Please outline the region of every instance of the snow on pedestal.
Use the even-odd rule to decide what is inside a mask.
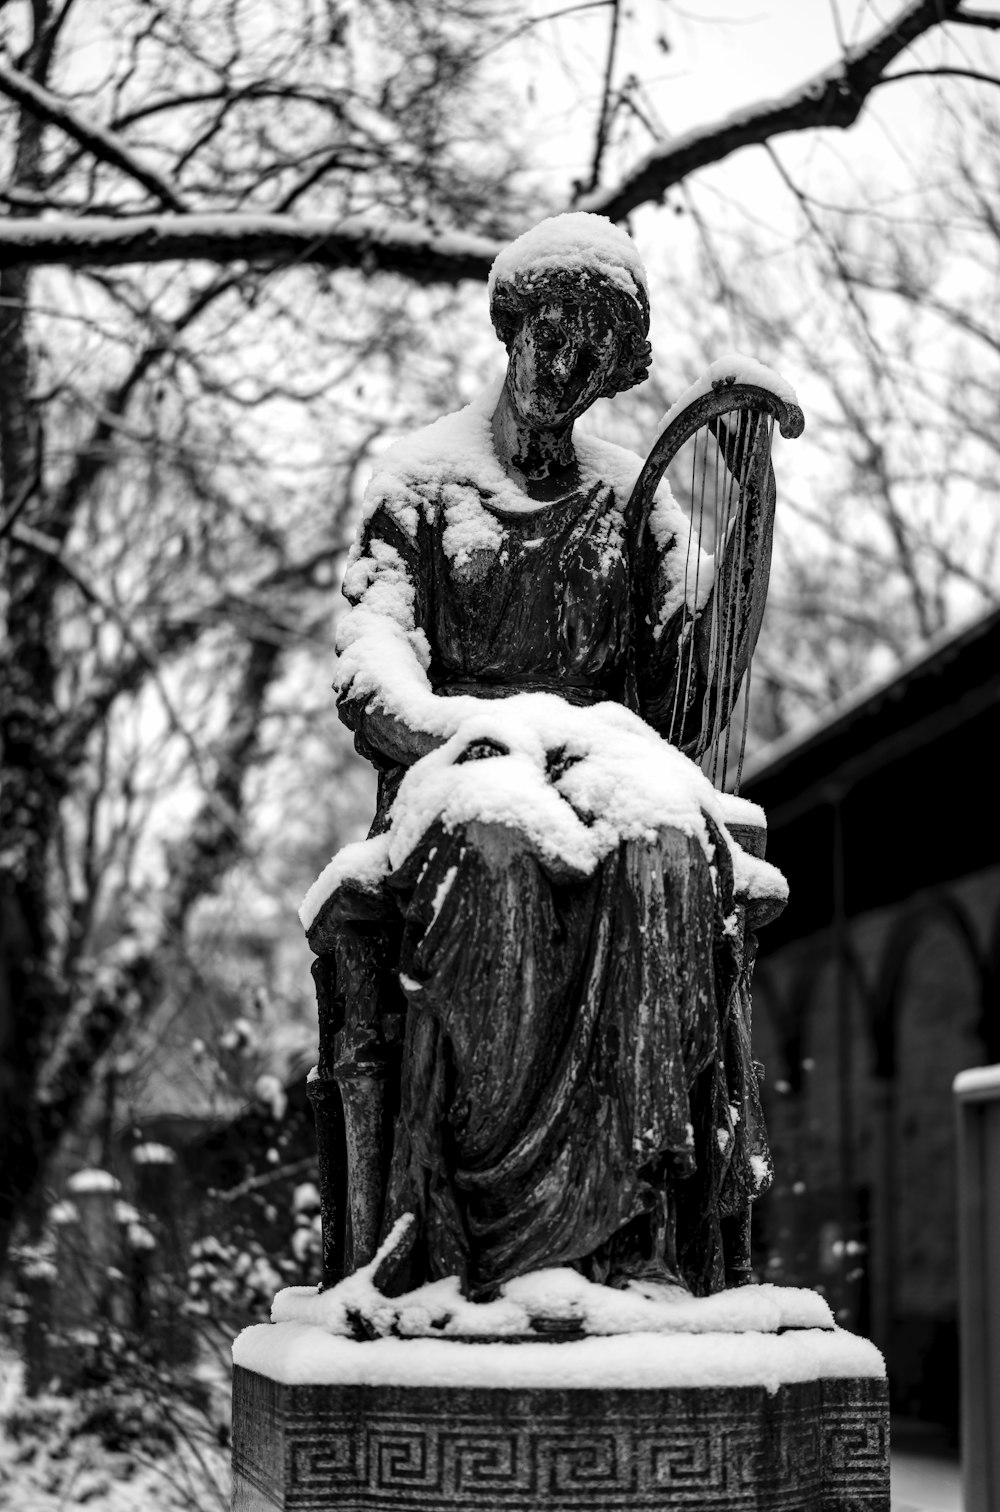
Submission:
[[[250,1326],[239,1335],[233,1347],[234,1364],[286,1386],[346,1386],[557,1390],[590,1389],[625,1391],[671,1388],[761,1387],[771,1395],[784,1385],[828,1379],[884,1380],[886,1365],[872,1343],[840,1329],[794,1329],[781,1333],[638,1333],[578,1339],[568,1342],[476,1342],[426,1338],[357,1340],[334,1336],[315,1324],[291,1322]]]
[[[552,1267],[506,1283],[492,1303],[469,1302],[453,1277],[387,1299],[373,1282],[390,1239],[371,1263],[329,1291],[294,1286],[276,1294],[272,1323],[246,1328],[234,1344],[234,1507],[241,1512],[298,1506],[359,1512],[433,1507],[435,1512],[588,1512],[784,1508],[798,1512],[888,1512],[888,1409],[884,1360],[872,1343],[836,1327],[825,1300],[802,1289],[753,1284],[705,1297],[635,1283],[624,1292],[593,1284],[568,1267]],[[563,1326],[585,1335],[556,1341],[545,1330]]]
[[[293,1286],[278,1291],[271,1309],[272,1324],[292,1323],[315,1326],[327,1334],[347,1338],[374,1338],[532,1341],[558,1333],[563,1337],[656,1334],[778,1335],[786,1330],[833,1331],[835,1322],[827,1303],[814,1291],[766,1284],[735,1287],[706,1297],[695,1297],[682,1288],[636,1281],[621,1289],[594,1283],[569,1266],[545,1267],[502,1284],[496,1300],[476,1303],[463,1296],[457,1276],[434,1281],[396,1297],[385,1296],[375,1279],[397,1246],[405,1243],[411,1216],[401,1217],[371,1261],[333,1287]],[[260,1340],[275,1337],[265,1325]]]

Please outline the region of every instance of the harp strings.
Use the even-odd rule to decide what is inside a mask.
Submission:
[[[684,728],[691,699],[695,659],[695,628],[697,619],[708,466],[707,451],[708,433],[699,431],[695,435],[692,456],[692,481],[691,485],[692,513],[685,558],[681,628],[678,644],[680,654],[668,739],[680,745],[684,745]],[[694,552],[694,576],[691,582],[691,567],[692,547]],[[699,473],[699,443],[701,443],[701,468]]]
[[[765,489],[775,421],[767,413],[737,409],[720,416],[721,439],[714,437],[711,457],[708,426],[694,434],[691,459],[691,516],[683,572],[683,600],[678,647],[678,659],[668,738],[682,747],[691,741],[687,722],[698,688],[696,636],[700,618],[699,596],[706,586],[711,594],[708,626],[707,685],[700,707],[698,733],[693,752],[716,787],[725,788],[729,780],[733,738],[732,719],[743,692],[740,736],[732,792],[738,793],[743,770],[749,713],[750,667],[739,677],[740,652],[746,640],[747,606],[744,576],[750,563],[748,544],[748,516]],[[703,565],[705,535],[711,529],[713,562]],[[734,464],[726,465],[726,453]]]
[[[711,693],[715,683],[718,667],[720,648],[720,626],[718,610],[718,594],[713,580],[711,606],[708,663],[709,670],[708,695],[702,701],[698,749],[703,755],[709,748],[713,714]],[[720,487],[721,448],[716,448],[714,460],[714,484],[712,501],[713,557],[713,579],[719,550],[721,516],[728,472],[723,466],[723,479]]]
[[[736,773],[732,791],[738,796],[741,784],[749,722],[750,693],[752,666],[752,649],[747,661],[744,683],[743,711]],[[759,422],[766,427],[766,439],[762,448],[754,482],[759,497],[763,498],[769,486],[769,473],[775,421],[774,416],[769,413],[759,417]],[[735,696],[738,697],[738,688]]]
[[[698,686],[696,634],[700,616],[699,596],[706,573],[702,562],[706,532],[712,531],[712,554],[707,657],[708,682],[702,702],[694,753],[716,787],[727,787],[733,750],[732,719],[743,692],[738,751],[732,791],[738,794],[744,762],[749,712],[750,666],[739,676],[740,649],[745,649],[748,604],[744,578],[750,562],[747,519],[765,487],[774,425],[773,417],[757,411],[733,410],[720,417],[721,439],[713,437],[713,456],[708,451],[710,432],[707,427],[695,434],[691,459],[691,519],[684,564],[683,597],[677,667],[668,738],[677,745],[686,745],[687,719]],[[727,453],[734,466],[725,465]]]
[[[727,614],[731,621],[731,634],[727,627],[727,639],[728,675],[724,684],[725,705],[713,759],[713,784],[724,788],[728,779],[732,720],[738,696],[737,664],[744,619],[742,612],[743,582],[750,498],[747,483],[759,440],[762,418],[759,414],[742,413],[740,430],[741,459],[739,493],[737,502],[738,516],[737,539],[733,547]],[[721,785],[717,780],[716,771],[723,727],[725,732],[725,742],[721,765]]]
[[[729,468],[725,496],[724,523],[721,537],[717,537],[715,556],[717,571],[712,614],[722,622],[718,654],[713,660],[708,702],[712,705],[712,731],[709,749],[710,774],[713,785],[719,786],[719,761],[723,735],[727,731],[731,712],[731,695],[739,621],[739,585],[738,560],[743,554],[746,513],[746,480],[749,466],[750,436],[749,415],[736,411],[736,423],[732,432],[729,427],[729,413],[722,418],[727,435],[735,445],[739,469],[738,476]],[[739,532],[739,541],[733,539],[734,524]],[[720,587],[722,591],[722,606],[718,603]],[[725,764],[723,764],[722,785],[725,781]]]
[[[695,534],[694,516],[697,481],[697,435],[693,452],[690,496],[692,503],[692,517],[687,539],[682,583],[683,589],[681,626],[678,641],[678,659],[668,736],[669,742],[680,744],[690,676],[690,647],[693,637],[693,616],[689,613],[688,594],[692,548]],[[682,686],[685,690],[683,701],[681,697]]]

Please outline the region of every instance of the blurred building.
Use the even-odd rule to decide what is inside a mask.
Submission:
[[[895,1412],[953,1426],[958,1412],[958,1336],[954,1076],[962,1068],[1000,1060],[1000,777],[1000,611],[946,639],[880,688],[865,692],[812,730],[766,753],[744,781],[742,793],[766,809],[769,858],[788,876],[792,896],[784,916],[761,932],[754,991],[754,1052],[766,1065],[765,1102],[778,1176],[774,1190],[761,1204],[755,1240],[770,1279],[824,1287],[842,1322],[871,1335],[887,1355]]]

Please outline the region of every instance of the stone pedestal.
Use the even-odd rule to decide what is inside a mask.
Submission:
[[[727,1512],[889,1512],[887,1387],[880,1374],[822,1376],[776,1384],[638,1386],[604,1385],[466,1385],[348,1379],[311,1383],[270,1378],[308,1375],[309,1331],[293,1324],[276,1327],[297,1330],[298,1365],[266,1366],[263,1348],[235,1350],[269,1372],[236,1363],[233,1426],[234,1512],[268,1512],[296,1508],[333,1512],[640,1512],[705,1509]],[[650,1352],[662,1351],[665,1376],[689,1376],[691,1359],[700,1346],[716,1375],[725,1374],[719,1336],[653,1338],[647,1335],[629,1341],[649,1378]],[[580,1351],[584,1344],[500,1345],[507,1377],[522,1351],[547,1353],[552,1370],[575,1382],[588,1361],[598,1366],[601,1350]],[[375,1377],[391,1374],[378,1350],[402,1352],[404,1376],[412,1376],[419,1344],[391,1341],[362,1345],[326,1339],[352,1354],[348,1369],[328,1371],[319,1359],[318,1376],[358,1374],[358,1351],[374,1351]],[[764,1371],[773,1375],[775,1360],[787,1356],[786,1374],[806,1374],[813,1347],[787,1335],[766,1340]],[[461,1378],[465,1345],[433,1342],[438,1380]],[[850,1368],[850,1346],[872,1347],[839,1334],[830,1343],[833,1368]],[[734,1340],[734,1358],[749,1357],[749,1340]],[[450,1372],[441,1350],[452,1352],[457,1366]]]

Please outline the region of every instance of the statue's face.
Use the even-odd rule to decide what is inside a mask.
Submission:
[[[610,309],[595,302],[580,304],[555,300],[527,313],[513,341],[509,356],[508,385],[515,407],[524,421],[540,429],[563,425],[581,416],[600,395],[616,363],[618,337]]]

